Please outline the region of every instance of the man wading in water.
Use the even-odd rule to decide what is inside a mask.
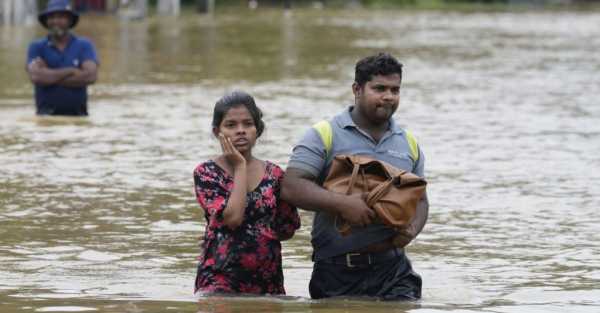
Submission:
[[[93,45],[89,40],[74,35],[69,31],[78,24],[79,17],[71,8],[68,0],[51,0],[45,11],[39,14],[38,18],[40,22],[48,31],[48,36],[37,40],[31,43],[28,50],[27,64],[26,69],[35,88],[36,114],[41,115],[64,115],[83,116],[88,115],[87,104],[87,86],[94,83],[97,78],[97,72],[98,62],[96,52]]]
[[[388,300],[412,300],[421,298],[422,279],[412,268],[403,248],[406,243],[396,246],[392,245],[392,239],[396,234],[394,230],[380,223],[374,223],[374,212],[359,195],[347,195],[330,192],[321,186],[329,170],[334,156],[340,154],[358,154],[368,156],[423,177],[424,173],[424,156],[413,137],[408,132],[397,125],[392,117],[399,106],[402,65],[390,54],[379,54],[362,59],[356,64],[355,81],[352,88],[356,102],[329,121],[323,121],[330,125],[331,146],[327,147],[320,134],[319,123],[305,133],[304,137],[294,148],[283,183],[282,198],[295,206],[316,212],[313,223],[312,238],[314,267],[309,287],[311,297],[316,299],[341,296],[368,296]],[[424,227],[428,213],[428,203],[425,196],[419,204],[414,222],[407,230],[414,238]],[[355,226],[350,236],[341,236],[335,226],[335,215],[340,215]]]

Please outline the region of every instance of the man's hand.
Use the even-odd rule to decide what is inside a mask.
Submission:
[[[30,72],[33,71],[39,70],[45,68],[47,68],[47,64],[46,63],[42,58],[38,57],[37,57],[30,62],[28,67]]]
[[[370,224],[375,220],[376,214],[366,203],[364,194],[354,194],[346,197],[346,201],[344,201],[343,209],[339,213],[346,221],[353,225],[362,226],[366,226]]]
[[[58,84],[62,86],[69,87],[82,87],[87,86],[94,83],[97,79],[97,71],[98,67],[96,63],[90,60],[85,60],[81,65],[79,69],[74,67],[70,68],[73,72],[73,74],[60,81]]]
[[[281,197],[289,203],[305,210],[318,211],[326,212],[333,215],[339,215],[352,225],[366,226],[372,223],[376,215],[374,211],[368,207],[365,201],[366,197],[362,194],[346,195],[329,191],[320,186],[315,183],[316,177],[309,173],[303,170],[288,167],[282,185]]]

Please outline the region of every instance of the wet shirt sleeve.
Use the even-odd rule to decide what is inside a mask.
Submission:
[[[84,40],[82,45],[81,56],[81,63],[82,63],[89,60],[95,62],[93,63],[99,64],[98,58],[97,55],[96,50],[92,42],[88,40]]]
[[[38,57],[42,57],[41,48],[40,49],[40,44],[36,42],[30,44],[28,49],[26,66],[28,66],[34,59]]]
[[[293,149],[292,155],[287,168],[293,168],[303,170],[308,172],[315,177],[318,177],[324,167],[325,167],[327,154],[325,146],[321,138],[318,133],[314,128],[310,128],[304,135],[300,141]]]
[[[414,174],[418,176],[423,177],[425,176],[424,170],[425,156],[422,151],[420,147],[418,147],[419,157],[414,167],[413,172]]]
[[[195,192],[197,200],[200,205],[204,210],[207,221],[215,219],[221,223],[223,220],[223,213],[227,205],[227,199],[229,198],[230,188],[225,182],[223,178],[208,165],[205,162],[197,167],[194,172],[194,178]]]
[[[429,204],[428,197],[426,192],[424,196],[417,205],[417,214],[414,220],[411,224],[409,232],[414,238],[422,231],[427,221],[429,212]],[[425,161],[425,157],[420,147],[418,147],[419,155],[417,162],[414,167],[413,173],[418,176],[425,177],[424,165]]]

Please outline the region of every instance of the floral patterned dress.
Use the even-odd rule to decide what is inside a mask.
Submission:
[[[257,187],[247,194],[247,203],[242,224],[233,231],[223,223],[223,213],[233,187],[233,178],[213,161],[210,160],[197,166],[194,172],[195,190],[198,202],[204,210],[207,223],[195,283],[195,291],[206,293],[284,294],[281,248],[280,238],[289,239],[300,226],[300,220],[296,209],[280,199],[281,181],[284,173],[282,169],[273,163],[266,162],[265,174]]]

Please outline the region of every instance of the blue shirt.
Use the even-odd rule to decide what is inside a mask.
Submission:
[[[334,156],[340,154],[365,155],[388,163],[398,168],[412,172],[419,176],[424,177],[424,155],[419,147],[419,157],[415,161],[411,156],[410,147],[403,129],[396,125],[393,119],[390,119],[388,130],[381,139],[377,142],[367,133],[360,129],[353,121],[350,113],[353,107],[349,107],[348,109],[336,116],[330,121],[333,135],[331,153],[328,155],[324,144],[318,132],[313,128],[309,129],[301,140],[294,148],[288,167],[307,171],[317,178],[318,183],[322,184],[329,171]],[[323,211],[317,211],[313,220],[312,239],[315,261],[358,250],[372,244],[386,240],[394,236],[397,232],[382,224],[372,224],[367,227],[354,227],[350,235],[342,237],[335,227],[335,216]]]
[[[28,50],[27,62],[28,66],[35,58],[39,57],[45,61],[49,68],[54,69],[73,67],[80,68],[83,63],[89,60],[98,63],[96,52],[92,43],[87,39],[70,34],[70,40],[64,51],[61,51],[54,46],[51,40],[47,37],[39,39],[31,43]],[[39,85],[35,85],[35,95],[37,114],[46,115],[46,114],[69,115],[87,115],[87,87],[67,87],[56,85],[43,86]]]

